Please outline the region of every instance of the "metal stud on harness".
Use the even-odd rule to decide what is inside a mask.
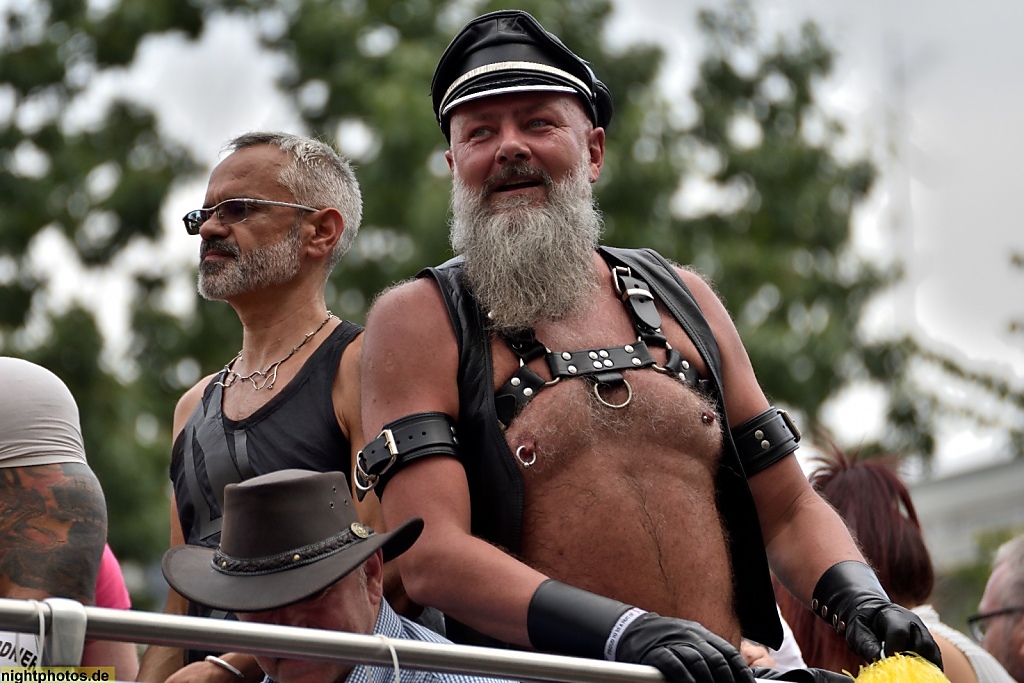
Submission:
[[[611,270],[616,291],[630,315],[638,340],[631,344],[573,351],[553,352],[538,341],[533,330],[528,329],[517,334],[502,336],[519,361],[519,369],[495,394],[496,416],[506,429],[536,393],[566,378],[585,377],[592,383],[595,396],[602,405],[614,409],[623,409],[632,401],[633,391],[621,371],[648,367],[676,377],[685,384],[703,389],[706,381],[701,380],[695,368],[671,346],[661,329],[661,317],[650,289],[644,281],[634,276],[627,266],[613,266]],[[547,381],[528,367],[527,363],[543,355],[553,380]],[[601,392],[624,385],[628,394],[622,403],[614,403],[605,399]],[[668,352],[665,366],[657,365],[649,346],[663,347]]]

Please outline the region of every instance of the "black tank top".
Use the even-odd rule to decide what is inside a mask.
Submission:
[[[170,472],[182,531],[186,544],[216,547],[219,543],[224,485],[279,470],[293,468],[321,471],[341,471],[350,476],[350,445],[339,425],[334,411],[332,388],[344,350],[363,328],[343,320],[316,350],[282,391],[248,417],[235,421],[224,416],[221,409],[223,389],[217,382],[223,380],[223,371],[208,384],[201,400],[173,444]],[[206,609],[190,602],[189,615],[224,617],[227,613]],[[201,660],[205,652],[187,651],[186,663]]]
[[[282,469],[295,468],[319,471],[339,470],[349,474],[350,445],[338,424],[333,405],[332,388],[343,351],[363,328],[343,320],[315,351],[283,390],[251,415],[241,420],[231,420],[221,412],[223,371],[208,384],[200,402],[174,443],[170,471],[182,530],[186,543],[216,548],[220,537],[221,504],[224,485]]]

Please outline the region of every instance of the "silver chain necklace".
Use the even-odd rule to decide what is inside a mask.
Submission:
[[[287,355],[271,364],[264,370],[257,370],[244,376],[234,371],[233,366],[242,356],[242,350],[224,367],[225,378],[216,383],[225,388],[232,386],[238,380],[250,382],[255,390],[272,389],[276,381],[279,366],[290,358],[328,323],[334,316],[332,312],[328,310],[328,315],[318,327],[304,336],[303,340],[290,351]]]

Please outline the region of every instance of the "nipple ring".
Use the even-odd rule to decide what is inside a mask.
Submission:
[[[527,449],[526,445],[521,445],[516,448],[515,455],[516,459],[520,462],[522,466],[526,469],[530,468],[537,461],[537,455],[535,451],[531,451],[529,461],[525,460],[522,455],[523,451]]]

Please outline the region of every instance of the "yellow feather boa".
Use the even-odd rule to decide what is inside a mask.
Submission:
[[[930,662],[915,654],[895,654],[860,668],[860,672],[855,678],[855,683],[949,683],[949,680],[939,668]]]

